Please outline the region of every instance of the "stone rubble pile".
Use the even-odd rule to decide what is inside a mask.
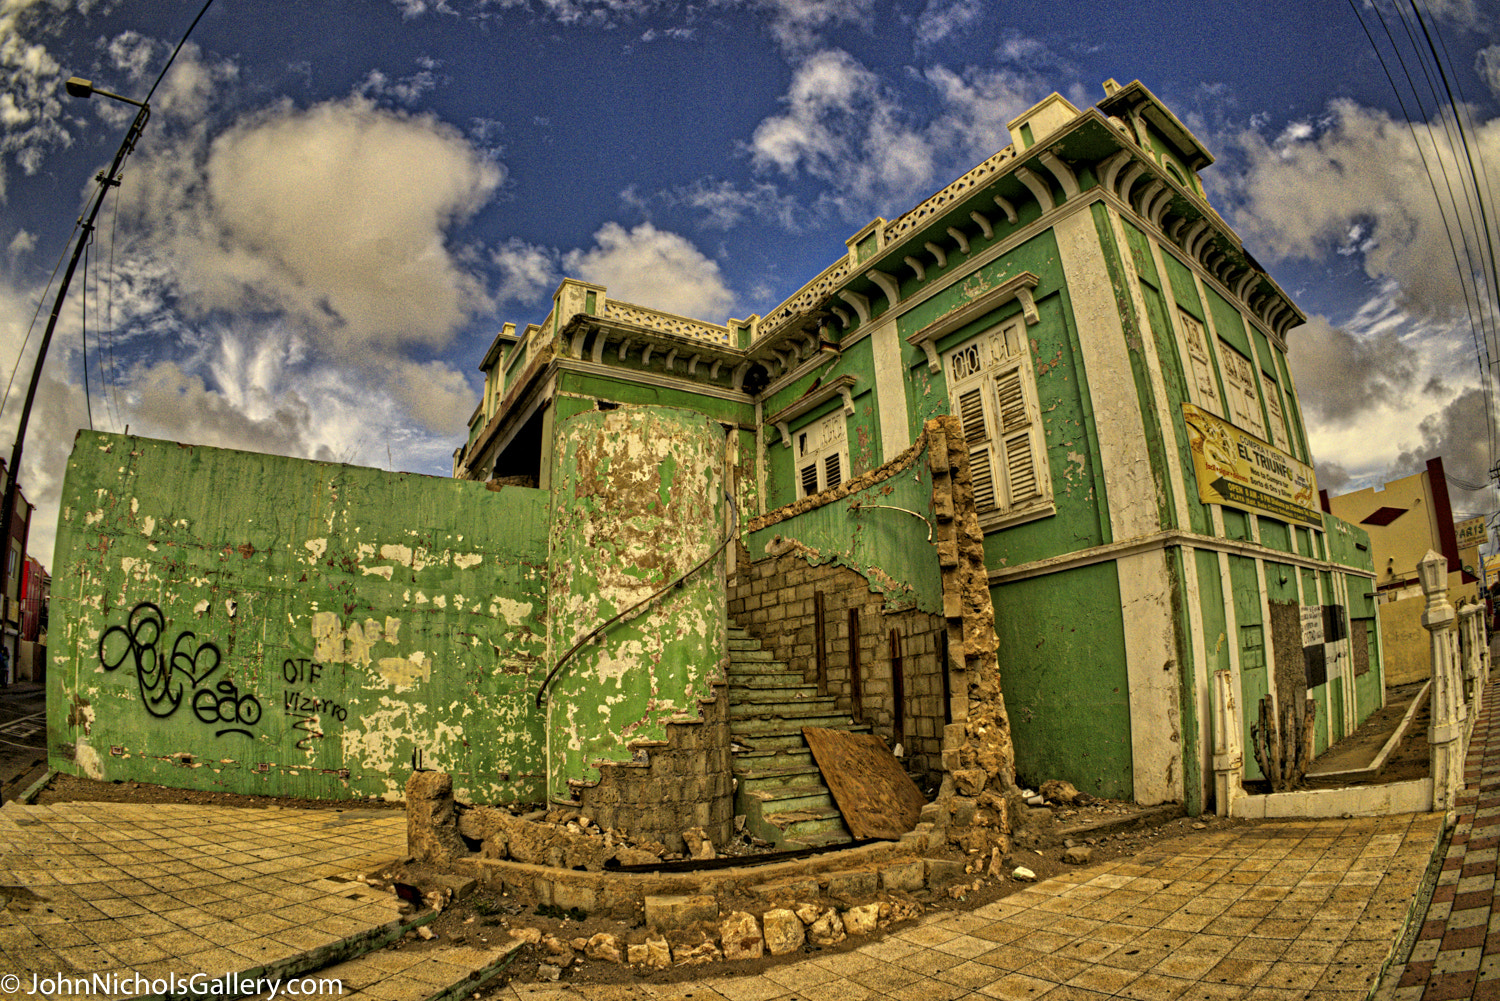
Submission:
[[[581,958],[636,967],[643,971],[720,962],[734,962],[788,954],[809,945],[817,947],[835,946],[849,938],[867,937],[888,925],[920,916],[922,907],[913,901],[883,900],[845,907],[809,902],[769,909],[759,915],[737,909],[721,916],[717,899],[708,895],[646,897],[646,926],[624,934],[603,933],[566,940],[531,927],[511,928],[508,935],[538,949],[542,976],[553,979]]]

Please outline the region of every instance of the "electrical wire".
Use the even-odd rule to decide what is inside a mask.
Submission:
[[[207,12],[214,0],[207,0],[202,8],[186,30],[153,84],[145,99],[145,103],[149,103],[157,88],[161,83],[194,29],[198,23]]]
[[[38,300],[37,305],[18,353],[17,361],[11,372],[3,395],[0,395],[0,418],[3,418],[4,410],[26,349],[43,305],[72,244],[73,236],[76,234],[81,221],[75,221],[72,233],[65,244],[51,273],[48,282]]]
[[[1391,69],[1364,20],[1355,1],[1349,0],[1351,7],[1385,74],[1405,120],[1422,163],[1453,255],[1476,349],[1477,359],[1480,363],[1485,400],[1492,468],[1495,455],[1494,405],[1492,389],[1488,375],[1484,368],[1488,337],[1483,335],[1484,323],[1476,317],[1476,305],[1480,312],[1484,312],[1484,303],[1472,270],[1465,269],[1459,257],[1459,241],[1455,240],[1453,229],[1449,222],[1445,204],[1438,191],[1433,170],[1416,132],[1416,127]],[[1378,6],[1374,5],[1377,16],[1422,114],[1426,114],[1413,80],[1396,41]],[[1457,202],[1429,124],[1428,129],[1452,204],[1457,216]],[[1471,259],[1466,238],[1464,243],[1464,256]],[[1474,283],[1474,295],[1471,300],[1469,286]]]

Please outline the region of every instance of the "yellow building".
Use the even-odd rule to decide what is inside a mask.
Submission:
[[[1382,646],[1386,652],[1386,685],[1395,686],[1429,677],[1428,637],[1420,622],[1424,601],[1418,581],[1417,564],[1430,549],[1443,554],[1448,560],[1450,600],[1455,603],[1478,596],[1478,578],[1464,571],[1465,562],[1458,543],[1442,461],[1440,457],[1429,459],[1423,472],[1371,488],[1324,499],[1326,509],[1335,516],[1363,527],[1369,534],[1374,567]],[[1476,543],[1471,563],[1478,563]]]

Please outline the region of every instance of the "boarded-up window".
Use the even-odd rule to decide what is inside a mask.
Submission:
[[[1221,341],[1221,357],[1232,422],[1264,440],[1266,433],[1261,413],[1253,365],[1249,359]]]
[[[1301,606],[1295,602],[1273,602],[1269,603],[1271,626],[1271,649],[1274,662],[1274,681],[1278,704],[1300,706],[1306,697],[1307,688],[1306,668],[1303,653],[1303,635]]]
[[[1366,674],[1370,670],[1371,654],[1369,647],[1370,623],[1374,620],[1360,619],[1352,619],[1351,624],[1351,643],[1354,671],[1356,677]]]
[[[1277,385],[1273,378],[1262,371],[1261,376],[1269,418],[1272,443],[1284,452],[1290,451],[1285,421]]]
[[[1192,381],[1196,389],[1196,401],[1199,406],[1221,416],[1223,412],[1219,400],[1213,369],[1202,324],[1188,312],[1179,309],[1179,320],[1187,345]]]

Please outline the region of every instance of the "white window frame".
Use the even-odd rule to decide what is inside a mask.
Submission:
[[[795,480],[798,500],[837,487],[849,479],[849,460],[846,418],[843,408],[835,411],[792,432]]]
[[[1219,416],[1223,416],[1212,358],[1210,354],[1204,325],[1192,314],[1178,306],[1178,319],[1187,348],[1191,378],[1196,391],[1197,405]]]
[[[1232,422],[1263,440],[1267,440],[1265,427],[1259,400],[1255,365],[1250,359],[1221,339],[1220,354]]]
[[[961,421],[969,455],[970,475],[981,527],[988,531],[1056,513],[1032,366],[1022,316],[1009,319],[943,353],[943,371],[947,381],[950,411]]]

